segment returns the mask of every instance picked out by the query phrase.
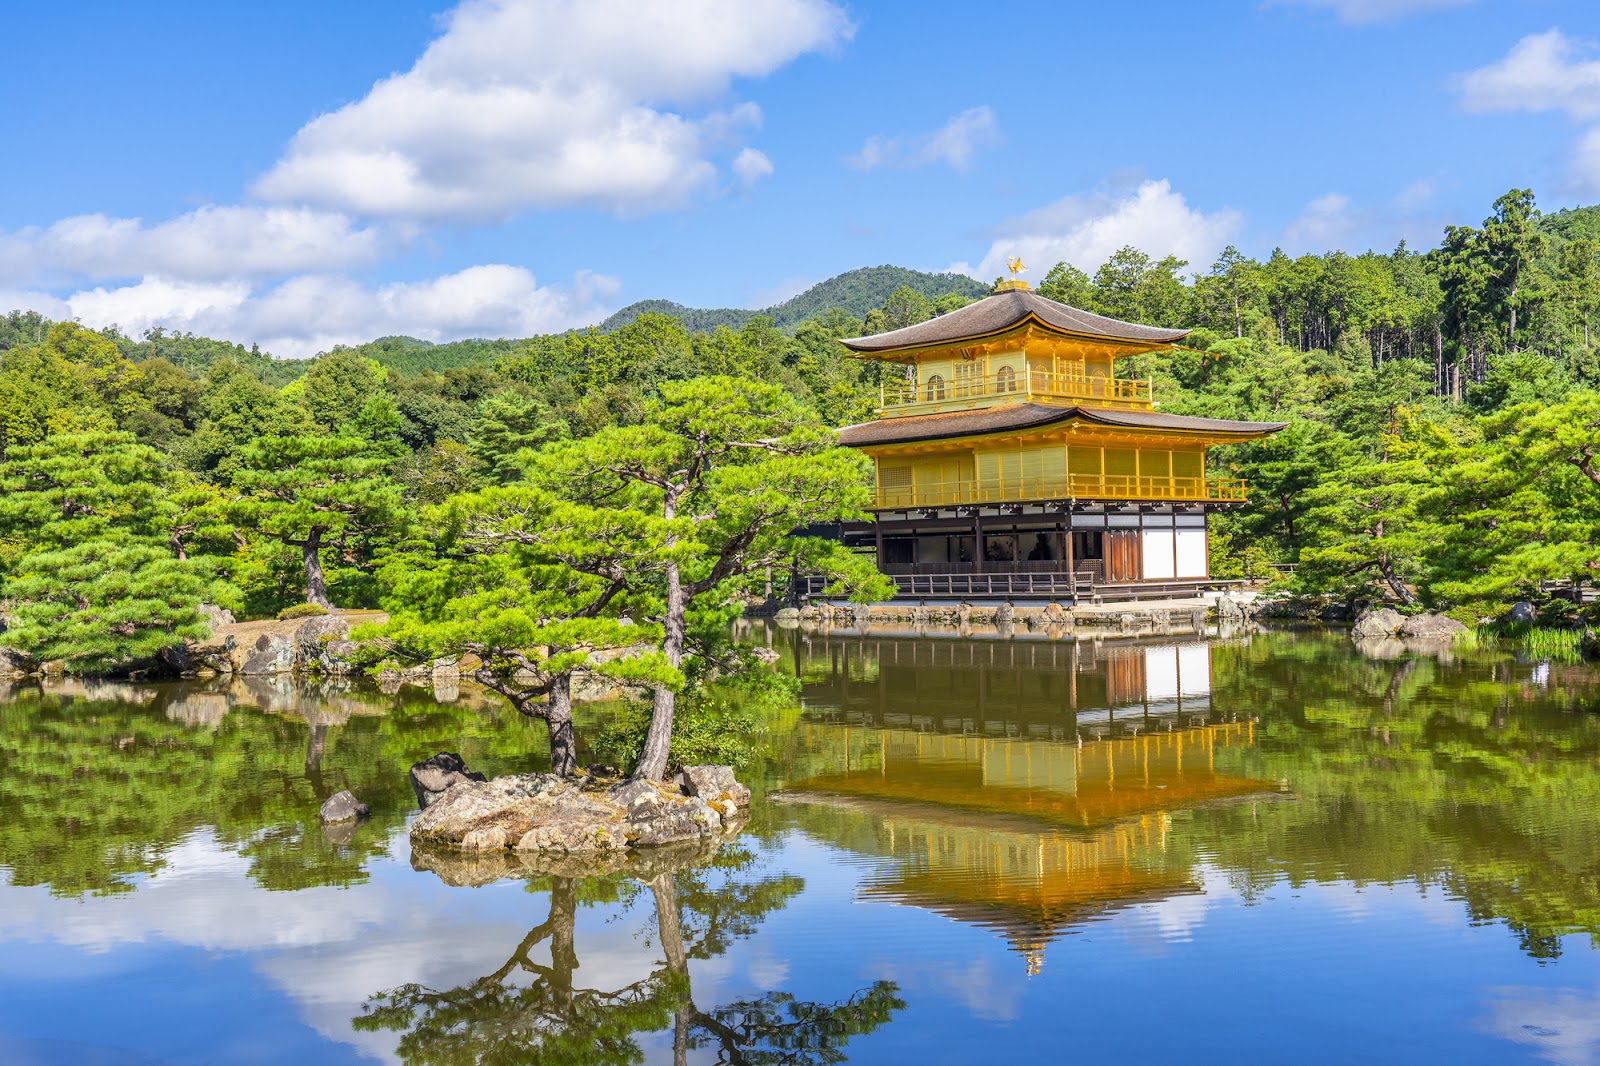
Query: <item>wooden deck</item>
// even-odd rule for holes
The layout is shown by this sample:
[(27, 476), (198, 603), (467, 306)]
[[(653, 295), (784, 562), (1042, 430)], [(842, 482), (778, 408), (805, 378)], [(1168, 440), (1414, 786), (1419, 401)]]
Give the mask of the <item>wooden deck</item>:
[[(894, 600), (958, 600), (962, 599), (1049, 600), (1072, 604), (1133, 602), (1194, 598), (1236, 587), (1243, 582), (1229, 579), (1196, 579), (1098, 583), (1091, 572), (1015, 571), (982, 573), (964, 572), (919, 572), (887, 574), (899, 586)], [(807, 600), (823, 596), (826, 580), (820, 577), (802, 578), (802, 595)]]

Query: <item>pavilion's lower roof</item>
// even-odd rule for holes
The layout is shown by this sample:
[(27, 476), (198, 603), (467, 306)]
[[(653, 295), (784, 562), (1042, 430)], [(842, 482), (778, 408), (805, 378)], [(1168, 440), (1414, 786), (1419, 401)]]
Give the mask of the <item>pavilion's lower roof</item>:
[(841, 428), (837, 432), (838, 443), (853, 447), (911, 443), (941, 439), (976, 436), (1041, 428), (1075, 420), (1110, 427), (1183, 432), (1252, 439), (1283, 429), (1288, 423), (1267, 423), (1174, 415), (1151, 411), (1118, 410), (1025, 403), (1015, 403), (973, 410), (881, 419)]

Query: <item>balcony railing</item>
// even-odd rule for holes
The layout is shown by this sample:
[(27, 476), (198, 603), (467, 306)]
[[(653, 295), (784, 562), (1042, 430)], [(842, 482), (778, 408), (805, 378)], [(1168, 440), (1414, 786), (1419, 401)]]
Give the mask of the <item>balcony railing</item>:
[(880, 387), (881, 412), (886, 416), (923, 414), (969, 407), (975, 400), (998, 399), (1030, 400), (1035, 398), (1085, 401), (1110, 406), (1150, 407), (1154, 401), (1151, 380), (1109, 378), (1053, 373), (1036, 368), (1025, 374), (1003, 373), (980, 377), (947, 379), (937, 375), (924, 381), (885, 384)]
[(1074, 499), (1093, 500), (1189, 501), (1210, 502), (1246, 502), (1248, 488), (1244, 479), (1226, 478), (1137, 476), (1075, 474), (1063, 477), (1033, 478), (1024, 477), (918, 483), (905, 487), (879, 486), (876, 508), (891, 509)]

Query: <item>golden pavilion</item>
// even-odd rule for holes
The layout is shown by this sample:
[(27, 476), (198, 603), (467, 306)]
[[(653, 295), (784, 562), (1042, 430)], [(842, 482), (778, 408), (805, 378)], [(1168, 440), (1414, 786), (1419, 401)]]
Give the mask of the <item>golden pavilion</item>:
[(877, 419), (839, 430), (839, 442), (871, 455), (876, 467), (875, 522), (847, 524), (838, 531), (848, 545), (875, 551), (879, 567), (909, 596), (994, 594), (1072, 599), (1088, 591), (1109, 598), (1147, 594), (1163, 583), (1178, 595), (1208, 581), (1206, 514), (1246, 503), (1247, 487), (1242, 480), (1206, 476), (1206, 448), (1266, 437), (1286, 425), (1173, 415), (1160, 412), (1149, 380), (1117, 377), (1117, 360), (1141, 353), (1173, 349), (1191, 332), (1116, 321), (1042, 297), (1013, 279), (982, 300), (918, 324), (841, 342), (856, 356), (899, 364), (905, 373), (883, 387)]

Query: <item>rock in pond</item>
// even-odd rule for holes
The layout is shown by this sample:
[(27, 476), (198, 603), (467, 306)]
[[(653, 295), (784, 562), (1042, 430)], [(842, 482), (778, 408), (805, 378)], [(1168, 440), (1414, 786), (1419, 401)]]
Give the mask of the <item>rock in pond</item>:
[(0, 678), (13, 679), (20, 679), (27, 676), (36, 668), (36, 664), (23, 653), (8, 647), (0, 646)]
[(749, 804), (751, 796), (749, 789), (736, 780), (731, 767), (720, 765), (703, 765), (686, 768), (680, 776), (683, 793), (704, 799), (709, 803), (724, 800), (730, 801), (737, 807), (744, 807)]
[(1405, 619), (1399, 629), (1399, 636), (1406, 639), (1423, 640), (1452, 640), (1456, 634), (1468, 630), (1465, 625), (1446, 616), (1433, 614), (1421, 614)]
[(276, 633), (263, 633), (256, 640), (238, 672), (245, 676), (292, 674), (296, 663), (296, 643), (289, 636)]
[(1214, 613), (1219, 624), (1236, 626), (1242, 624), (1245, 620), (1244, 612), (1237, 602), (1226, 596), (1217, 596), (1214, 603)]
[(1507, 621), (1513, 623), (1531, 624), (1537, 619), (1536, 609), (1530, 601), (1516, 601), (1511, 607), (1506, 617)]
[(409, 779), (417, 799), (419, 808), (424, 810), (454, 784), (468, 781), (483, 782), (487, 779), (482, 774), (469, 771), (461, 755), (450, 752), (440, 752), (434, 756), (413, 764), (409, 772)]
[(361, 802), (348, 790), (343, 790), (329, 797), (322, 805), (319, 812), (319, 819), (324, 823), (334, 823), (351, 821), (368, 816), (370, 812), (369, 806)]
[(1396, 611), (1390, 608), (1364, 611), (1357, 619), (1351, 631), (1352, 639), (1359, 640), (1395, 636), (1405, 618)]
[(455, 848), (465, 851), (515, 851), (579, 855), (619, 852), (627, 848), (715, 841), (736, 824), (740, 808), (750, 795), (725, 767), (693, 767), (685, 771), (685, 780), (704, 780), (706, 790), (717, 789), (712, 800), (657, 781), (627, 781), (586, 775), (568, 778), (552, 774), (507, 775), (486, 782), (458, 782), (433, 801), (412, 824), (411, 838), (414, 845)]

